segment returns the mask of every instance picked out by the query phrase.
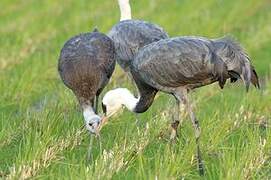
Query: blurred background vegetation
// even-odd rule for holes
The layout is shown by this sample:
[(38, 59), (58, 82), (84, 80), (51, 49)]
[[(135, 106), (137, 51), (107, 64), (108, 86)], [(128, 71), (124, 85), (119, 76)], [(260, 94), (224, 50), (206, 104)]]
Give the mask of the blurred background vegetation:
[[(0, 178), (71, 179), (156, 179), (199, 179), (195, 158), (195, 143), (193, 130), (189, 119), (184, 112), (185, 121), (180, 133), (180, 140), (175, 144), (168, 142), (167, 128), (171, 119), (170, 110), (174, 104), (172, 97), (161, 93), (149, 111), (139, 116), (140, 122), (136, 123), (134, 115), (126, 110), (111, 119), (110, 123), (102, 129), (102, 139), (94, 142), (93, 159), (92, 163), (85, 161), (90, 137), (84, 129), (82, 116), (75, 97), (62, 83), (57, 72), (57, 63), (60, 50), (66, 40), (79, 33), (92, 31), (96, 25), (101, 32), (107, 33), (113, 25), (119, 21), (119, 12), (117, 0), (80, 0), (76, 1), (68, 0), (55, 1), (51, 0), (1, 0), (0, 23), (0, 156)], [(149, 0), (130, 0), (133, 18), (145, 20), (159, 24), (172, 36), (202, 36), (213, 38), (230, 35), (240, 42), (247, 51), (261, 79), (262, 88), (259, 92), (252, 87), (250, 92), (246, 93), (241, 83), (236, 85), (228, 84), (223, 91), (216, 84), (199, 89), (191, 93), (202, 130), (201, 144), (206, 171), (205, 179), (271, 179), (271, 141), (270, 122), (271, 100), (270, 69), (271, 47), (271, 0)], [(115, 87), (134, 88), (118, 66), (112, 79), (104, 92)]]

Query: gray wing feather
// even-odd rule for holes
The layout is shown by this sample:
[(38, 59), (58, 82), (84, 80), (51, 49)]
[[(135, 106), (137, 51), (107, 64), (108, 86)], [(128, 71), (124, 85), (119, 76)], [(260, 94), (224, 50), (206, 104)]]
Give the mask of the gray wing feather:
[(156, 42), (144, 47), (137, 55), (133, 64), (133, 68), (138, 72), (140, 76), (152, 86), (160, 89), (163, 87), (176, 87), (184, 85), (197, 83), (201, 82), (206, 79), (215, 77), (214, 66), (212, 62), (212, 45), (210, 41), (206, 39), (202, 38), (186, 37), (181, 38), (174, 38), (163, 40)]
[(247, 89), (248, 89), (250, 82), (259, 88), (259, 83), (257, 74), (254, 68), (251, 64), (248, 56), (238, 43), (230, 39), (226, 38), (211, 40), (200, 37), (179, 37), (177, 38), (172, 38), (159, 41), (148, 45), (141, 49), (135, 59), (132, 66), (133, 68), (144, 81), (153, 87), (159, 89), (172, 88), (182, 86), (189, 86), (193, 88), (205, 85), (218, 81), (221, 88), (223, 88), (225, 83), (229, 77), (233, 83), (239, 76), (244, 81)]

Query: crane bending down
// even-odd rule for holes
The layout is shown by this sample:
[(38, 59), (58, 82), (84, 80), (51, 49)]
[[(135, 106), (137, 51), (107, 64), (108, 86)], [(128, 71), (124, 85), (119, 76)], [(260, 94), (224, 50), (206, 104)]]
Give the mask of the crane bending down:
[(139, 20), (135, 20), (131, 19), (131, 10), (129, 0), (118, 0), (119, 5), (121, 14), (120, 22), (113, 26), (108, 35), (114, 42), (117, 56), (117, 62), (125, 72), (130, 72), (130, 66), (135, 56), (140, 48), (146, 45), (159, 40), (164, 39), (169, 37), (167, 33), (159, 26), (145, 21)]
[(84, 120), (85, 118), (86, 128), (92, 133), (96, 133), (96, 130), (102, 119), (97, 115), (98, 98), (103, 89), (107, 84), (114, 70), (115, 66), (115, 56), (114, 45), (111, 39), (105, 35), (94, 29), (94, 32), (81, 34), (74, 37), (67, 41), (61, 51), (59, 59), (58, 70), (61, 77), (64, 83), (67, 87), (71, 89), (76, 96), (83, 110)]
[[(200, 37), (178, 37), (158, 41), (146, 46), (139, 51), (131, 66), (131, 71), (139, 91), (139, 98), (135, 98), (128, 89), (118, 88), (107, 92), (104, 97), (102, 103), (103, 109), (106, 115), (110, 116), (120, 109), (124, 105), (131, 111), (138, 113), (144, 113), (152, 104), (155, 96), (158, 91), (162, 91), (171, 94), (176, 98), (177, 102), (176, 111), (180, 111), (179, 104), (184, 103), (190, 116), (195, 132), (197, 147), (198, 166), (201, 175), (204, 173), (199, 144), (200, 131), (199, 122), (193, 110), (187, 95), (190, 90), (197, 88), (216, 82), (223, 88), (227, 78), (234, 82), (238, 79), (242, 79), (248, 91), (250, 82), (259, 88), (258, 76), (250, 62), (249, 58), (240, 45), (229, 38), (223, 38), (212, 40)], [(172, 123), (172, 138), (176, 137), (178, 127), (180, 120), (178, 119)]]

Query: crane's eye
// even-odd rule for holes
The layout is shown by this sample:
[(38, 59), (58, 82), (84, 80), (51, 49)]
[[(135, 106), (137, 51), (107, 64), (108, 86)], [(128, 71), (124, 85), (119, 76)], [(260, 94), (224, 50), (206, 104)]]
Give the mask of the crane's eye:
[(106, 108), (106, 104), (105, 106), (102, 102), (102, 109), (104, 114), (106, 115), (107, 109)]

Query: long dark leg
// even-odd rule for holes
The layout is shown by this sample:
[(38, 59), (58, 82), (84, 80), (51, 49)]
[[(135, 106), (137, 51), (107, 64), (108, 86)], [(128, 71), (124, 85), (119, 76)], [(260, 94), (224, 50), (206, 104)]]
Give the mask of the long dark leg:
[(183, 103), (185, 104), (187, 109), (190, 116), (191, 121), (195, 131), (196, 142), (197, 148), (197, 155), (198, 165), (199, 173), (200, 175), (204, 175), (204, 166), (201, 155), (199, 140), (201, 131), (200, 129), (199, 122), (196, 117), (194, 111), (193, 113), (192, 105), (189, 101), (187, 91), (186, 89), (182, 89), (179, 93), (178, 91), (178, 96)]

